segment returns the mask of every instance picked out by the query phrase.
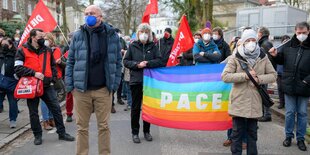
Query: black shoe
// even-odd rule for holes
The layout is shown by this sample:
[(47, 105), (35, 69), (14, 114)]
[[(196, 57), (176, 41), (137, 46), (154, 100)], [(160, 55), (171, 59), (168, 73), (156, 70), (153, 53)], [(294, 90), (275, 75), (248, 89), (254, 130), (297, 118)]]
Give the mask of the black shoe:
[(66, 122), (72, 122), (73, 121), (72, 116), (67, 116)]
[(34, 145), (41, 145), (42, 143), (42, 137), (40, 136), (35, 136), (34, 143)]
[(283, 146), (286, 147), (292, 146), (291, 145), (291, 143), (292, 139), (290, 138), (286, 138), (283, 142)]
[(144, 138), (148, 141), (152, 141), (152, 137), (150, 133), (144, 133)]
[(272, 118), (270, 117), (262, 117), (257, 120), (260, 122), (271, 122), (272, 120)]
[(59, 140), (70, 141), (75, 141), (75, 138), (72, 136), (66, 133), (59, 135)]
[(281, 104), (276, 108), (281, 109), (285, 108), (284, 107), (284, 106), (285, 105)]
[(300, 150), (303, 151), (307, 151), (307, 148), (303, 140), (299, 140), (298, 142), (297, 140), (297, 145)]
[(132, 139), (134, 143), (140, 143), (141, 142), (139, 136), (137, 135), (132, 135)]
[(118, 99), (117, 103), (118, 101), (118, 104), (122, 105), (126, 104), (121, 100), (123, 99)]

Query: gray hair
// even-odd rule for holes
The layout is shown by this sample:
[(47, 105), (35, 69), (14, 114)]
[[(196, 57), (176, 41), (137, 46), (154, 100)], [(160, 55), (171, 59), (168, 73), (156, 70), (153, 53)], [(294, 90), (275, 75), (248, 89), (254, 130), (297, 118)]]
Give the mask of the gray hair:
[(264, 27), (260, 27), (258, 30), (259, 33), (262, 33), (262, 36), (269, 36), (270, 34), (270, 30), (269, 32), (268, 28)]
[(147, 23), (142, 23), (138, 26), (136, 34), (137, 36), (138, 41), (139, 39), (139, 32), (143, 30), (148, 30), (149, 32), (148, 33), (148, 37), (149, 35), (148, 40), (149, 42), (153, 42), (152, 30), (151, 29), (150, 25)]

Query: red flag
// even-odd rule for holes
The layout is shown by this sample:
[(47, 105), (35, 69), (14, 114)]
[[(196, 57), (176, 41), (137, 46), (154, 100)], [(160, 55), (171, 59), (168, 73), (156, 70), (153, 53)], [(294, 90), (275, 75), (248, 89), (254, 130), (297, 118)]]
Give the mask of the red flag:
[(176, 36), (171, 53), (169, 57), (169, 59), (167, 63), (167, 67), (178, 65), (179, 61), (177, 58), (182, 52), (185, 52), (192, 48), (194, 44), (194, 40), (188, 24), (188, 22), (185, 15), (183, 15), (181, 19), (181, 23)]
[(51, 14), (48, 9), (45, 5), (42, 0), (39, 0), (39, 1), (36, 6), (32, 13), (31, 17), (29, 19), (27, 24), (25, 28), (18, 47), (19, 47), (26, 41), (29, 36), (31, 30), (35, 28), (39, 28), (43, 30), (45, 32), (49, 32), (53, 30), (54, 30), (57, 25), (57, 23)]
[(158, 12), (158, 1), (156, 0), (149, 0), (149, 2), (147, 6), (146, 5), (146, 9), (143, 15), (142, 19), (142, 23), (149, 23), (151, 13), (152, 14), (157, 14)]

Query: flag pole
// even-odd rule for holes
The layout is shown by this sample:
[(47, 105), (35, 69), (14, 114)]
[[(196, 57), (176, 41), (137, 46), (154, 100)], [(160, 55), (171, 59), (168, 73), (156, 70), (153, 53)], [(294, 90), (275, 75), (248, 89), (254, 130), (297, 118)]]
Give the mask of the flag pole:
[(65, 41), (68, 46), (69, 46), (69, 44), (66, 38), (66, 37), (63, 32), (59, 25), (57, 23), (57, 26), (63, 36)]

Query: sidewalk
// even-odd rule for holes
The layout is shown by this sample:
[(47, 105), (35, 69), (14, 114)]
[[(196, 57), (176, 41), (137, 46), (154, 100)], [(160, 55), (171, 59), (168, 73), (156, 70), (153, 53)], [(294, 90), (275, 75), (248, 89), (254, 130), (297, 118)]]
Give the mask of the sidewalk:
[[(20, 113), (18, 114), (17, 121), (17, 126), (15, 129), (11, 129), (9, 126), (9, 106), (7, 100), (5, 100), (3, 104), (4, 106), (4, 110), (1, 114), (0, 112), (0, 150), (9, 143), (14, 140), (27, 131), (30, 130), (30, 125), (28, 109), (27, 107), (26, 100), (19, 100), (18, 105), (18, 106)], [(65, 102), (60, 103), (60, 105), (62, 108), (65, 104)], [(39, 113), (41, 116), (41, 111), (39, 106)]]

